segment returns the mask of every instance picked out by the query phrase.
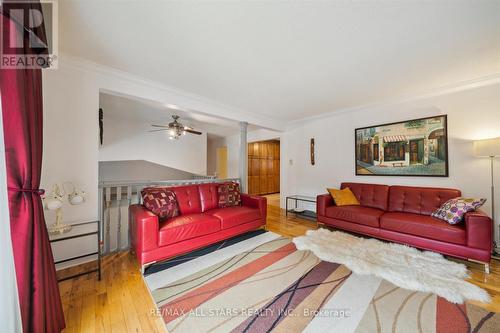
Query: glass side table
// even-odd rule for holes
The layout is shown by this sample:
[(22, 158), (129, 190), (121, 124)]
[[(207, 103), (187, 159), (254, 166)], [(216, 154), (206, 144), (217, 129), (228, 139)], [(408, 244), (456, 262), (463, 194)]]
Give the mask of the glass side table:
[(94, 242), (93, 238), (95, 238), (95, 244), (96, 247), (90, 251), (86, 251), (82, 254), (76, 254), (54, 262), (56, 264), (68, 262), (74, 260), (92, 256), (97, 256), (97, 267), (93, 269), (59, 279), (58, 282), (81, 276), (87, 274), (97, 272), (98, 276), (98, 280), (101, 280), (101, 264), (100, 241), (100, 221), (91, 221), (89, 222), (85, 222), (72, 225), (72, 229), (66, 233), (58, 235), (49, 235), (50, 242), (53, 248), (64, 242), (78, 239), (77, 241), (89, 242)]
[[(290, 196), (287, 196), (285, 202), (286, 200), (286, 208), (285, 212), (287, 218), (289, 212), (293, 213), (297, 216), (316, 221), (316, 213), (312, 211), (308, 210), (298, 211), (297, 208), (298, 202), (301, 202), (316, 203), (316, 197), (300, 195), (294, 195)], [(294, 203), (294, 207), (293, 209), (289, 209), (289, 200), (293, 201)]]

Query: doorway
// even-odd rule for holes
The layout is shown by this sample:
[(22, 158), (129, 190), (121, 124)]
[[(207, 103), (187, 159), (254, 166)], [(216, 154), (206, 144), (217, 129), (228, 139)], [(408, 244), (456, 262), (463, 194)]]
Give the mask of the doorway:
[(373, 144), (373, 160), (379, 162), (379, 144), (377, 143), (378, 144)]
[(220, 147), (216, 149), (216, 173), (218, 177), (218, 178), (223, 179), (227, 178), (228, 171), (227, 160), (228, 160), (227, 147)]
[(279, 193), (280, 191), (280, 140), (269, 140), (250, 143), (248, 145), (248, 190), (249, 194), (260, 195), (265, 195)]
[(366, 143), (362, 143), (360, 146), (360, 160), (366, 163), (371, 164), (373, 165), (373, 161), (371, 148), (370, 144)]
[(424, 140), (422, 139), (418, 139), (416, 140), (410, 140), (410, 164), (416, 164), (421, 163), (423, 162), (424, 152)]

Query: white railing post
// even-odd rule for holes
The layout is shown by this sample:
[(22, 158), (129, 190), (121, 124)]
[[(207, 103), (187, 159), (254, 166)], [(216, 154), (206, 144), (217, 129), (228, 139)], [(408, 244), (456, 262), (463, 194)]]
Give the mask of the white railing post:
[(99, 227), (98, 225), (100, 238), (99, 241), (99, 250), (102, 254), (103, 248), (102, 248), (104, 240), (103, 234), (104, 228), (104, 189), (103, 187), (99, 187), (98, 196), (98, 205), (99, 213), (98, 211), (99, 219)]
[(117, 227), (117, 251), (121, 251), (121, 241), (122, 237), (121, 232), (122, 223), (121, 208), (121, 186), (117, 186), (116, 189), (116, 195), (118, 220)]
[(111, 212), (111, 187), (106, 187), (105, 190), (106, 191), (105, 196), (105, 204), (106, 210), (105, 215), (106, 213), (105, 226), (105, 244), (105, 248), (104, 252), (105, 254), (109, 253), (110, 249), (110, 234)]
[[(130, 237), (130, 220), (128, 216), (128, 212), (127, 213), (127, 248), (130, 247), (131, 242)], [(128, 205), (129, 207), (131, 205), (132, 201), (132, 186), (128, 185), (130, 186), (127, 186), (127, 197)], [(128, 207), (127, 208), (128, 211)]]

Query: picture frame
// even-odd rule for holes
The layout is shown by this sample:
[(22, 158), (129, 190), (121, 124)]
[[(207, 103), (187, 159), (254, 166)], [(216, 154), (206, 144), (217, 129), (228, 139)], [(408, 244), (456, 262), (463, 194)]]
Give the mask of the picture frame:
[(385, 176), (438, 177), (449, 177), (448, 134), (448, 126), (447, 115), (438, 115), (433, 116), (358, 128), (354, 129), (355, 143), (355, 176)]

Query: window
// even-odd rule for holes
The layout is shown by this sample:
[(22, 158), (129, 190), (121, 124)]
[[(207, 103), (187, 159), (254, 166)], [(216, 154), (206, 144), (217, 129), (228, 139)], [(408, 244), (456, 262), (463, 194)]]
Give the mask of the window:
[(386, 143), (386, 145), (384, 148), (384, 160), (387, 161), (404, 161), (405, 159), (406, 146), (406, 142), (402, 141), (400, 142), (394, 142)]

